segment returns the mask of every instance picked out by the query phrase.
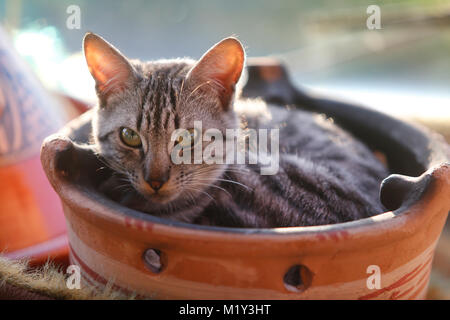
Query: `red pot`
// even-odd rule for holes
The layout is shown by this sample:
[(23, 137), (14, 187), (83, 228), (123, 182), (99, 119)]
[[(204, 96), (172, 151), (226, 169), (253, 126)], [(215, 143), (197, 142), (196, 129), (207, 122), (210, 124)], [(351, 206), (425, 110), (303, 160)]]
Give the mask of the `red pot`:
[(6, 252), (8, 257), (15, 258), (30, 258), (35, 264), (45, 261), (48, 257), (56, 259), (64, 259), (68, 253), (65, 222), (60, 202), (57, 195), (51, 187), (42, 168), (39, 157), (40, 149), (43, 139), (50, 134), (55, 132), (70, 119), (66, 108), (56, 103), (53, 99), (42, 87), (27, 66), (14, 51), (4, 32), (0, 28), (0, 252)]

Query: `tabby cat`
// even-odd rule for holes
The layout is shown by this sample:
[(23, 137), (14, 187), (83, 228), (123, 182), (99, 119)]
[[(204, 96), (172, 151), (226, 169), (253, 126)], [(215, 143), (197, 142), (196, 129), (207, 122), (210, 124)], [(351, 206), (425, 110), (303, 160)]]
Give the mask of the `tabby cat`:
[[(100, 188), (110, 197), (128, 207), (157, 216), (184, 222), (216, 226), (258, 228), (322, 225), (343, 222), (368, 217), (384, 211), (378, 199), (379, 184), (389, 173), (364, 144), (322, 115), (299, 110), (289, 110), (283, 106), (268, 105), (262, 101), (239, 99), (236, 87), (244, 67), (245, 53), (241, 43), (236, 38), (227, 38), (216, 44), (197, 61), (186, 59), (163, 60), (148, 62), (129, 60), (110, 44), (96, 34), (88, 33), (84, 40), (84, 52), (89, 70), (95, 80), (99, 103), (92, 121), (93, 133), (92, 143), (98, 156), (116, 173)], [(210, 128), (217, 128), (226, 139), (226, 129), (245, 128), (279, 128), (279, 166), (277, 174), (261, 175), (262, 163), (228, 164), (212, 163), (174, 164), (170, 154), (183, 139), (172, 141), (173, 130), (184, 128), (193, 135), (201, 134)], [(194, 132), (194, 121), (201, 121), (203, 132)], [(203, 141), (203, 150), (211, 142)]]

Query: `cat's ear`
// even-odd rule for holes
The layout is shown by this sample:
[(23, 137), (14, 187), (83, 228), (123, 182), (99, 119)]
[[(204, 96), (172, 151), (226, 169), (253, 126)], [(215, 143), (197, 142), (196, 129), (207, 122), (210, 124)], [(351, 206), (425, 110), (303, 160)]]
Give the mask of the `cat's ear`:
[(107, 99), (110, 95), (122, 92), (125, 89), (132, 85), (136, 78), (134, 68), (124, 56), (115, 48), (105, 40), (99, 36), (92, 33), (87, 33), (84, 38), (83, 43), (84, 53), (89, 70), (96, 82), (97, 93), (101, 99)]
[(201, 86), (207, 85), (215, 89), (219, 94), (224, 108), (228, 108), (231, 99), (235, 90), (235, 86), (241, 75), (244, 65), (245, 57), (245, 53), (241, 43), (236, 38), (230, 37), (219, 42), (206, 52), (188, 74), (189, 81), (193, 81), (194, 85)]

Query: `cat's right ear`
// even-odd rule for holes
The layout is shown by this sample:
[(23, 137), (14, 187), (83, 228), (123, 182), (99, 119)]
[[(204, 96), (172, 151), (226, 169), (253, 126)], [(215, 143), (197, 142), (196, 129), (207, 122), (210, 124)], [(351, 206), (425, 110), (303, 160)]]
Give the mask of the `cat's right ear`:
[(206, 85), (216, 90), (225, 109), (230, 108), (230, 102), (234, 94), (236, 85), (240, 78), (244, 66), (245, 54), (243, 46), (236, 38), (230, 37), (219, 42), (206, 52), (188, 74), (187, 78), (194, 83), (197, 88)]
[(136, 79), (136, 73), (133, 67), (125, 57), (112, 45), (98, 35), (91, 33), (87, 33), (84, 38), (83, 43), (84, 54), (86, 59), (89, 70), (96, 83), (96, 89), (100, 99), (106, 100), (112, 95), (119, 93), (131, 86)]

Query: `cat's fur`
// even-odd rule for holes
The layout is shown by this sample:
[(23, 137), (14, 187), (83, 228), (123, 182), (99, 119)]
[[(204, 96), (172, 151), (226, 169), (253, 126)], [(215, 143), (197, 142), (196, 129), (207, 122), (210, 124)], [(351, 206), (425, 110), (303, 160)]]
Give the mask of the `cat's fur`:
[[(90, 71), (96, 81), (99, 102), (93, 122), (93, 142), (100, 156), (117, 174), (101, 187), (110, 196), (131, 208), (159, 216), (180, 221), (210, 225), (238, 227), (276, 227), (320, 225), (354, 220), (381, 213), (383, 209), (378, 199), (379, 184), (389, 173), (367, 147), (324, 116), (299, 110), (289, 110), (281, 106), (269, 106), (261, 101), (234, 100), (235, 86), (241, 75), (245, 56), (240, 42), (233, 38), (225, 39), (211, 49), (197, 62), (187, 59), (142, 62), (128, 60), (116, 49), (95, 34), (85, 36), (84, 49)], [(169, 156), (174, 144), (169, 140), (174, 129), (181, 128), (193, 128), (193, 121), (202, 121), (203, 129), (216, 128), (225, 134), (225, 129), (239, 128), (245, 124), (250, 128), (280, 128), (280, 153), (279, 172), (274, 175), (260, 175), (260, 165), (173, 164)], [(120, 127), (128, 127), (136, 131), (142, 139), (142, 147), (138, 149), (125, 146), (118, 137)], [(157, 192), (150, 187), (149, 180), (164, 181), (163, 187)]]

